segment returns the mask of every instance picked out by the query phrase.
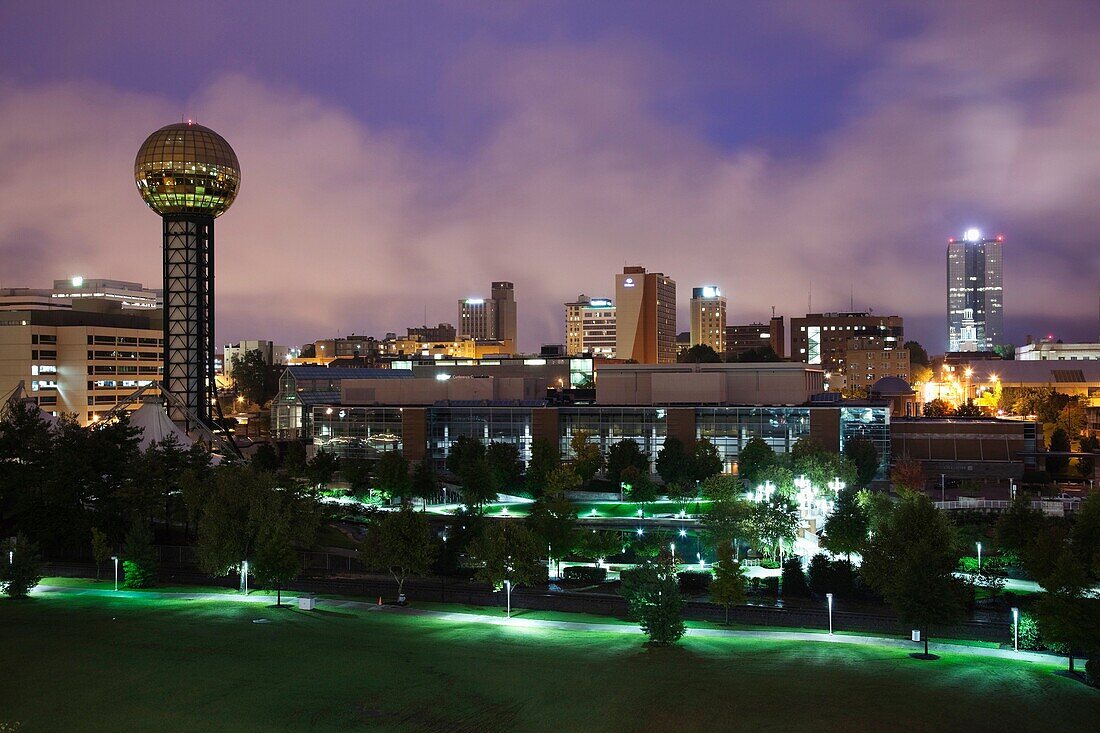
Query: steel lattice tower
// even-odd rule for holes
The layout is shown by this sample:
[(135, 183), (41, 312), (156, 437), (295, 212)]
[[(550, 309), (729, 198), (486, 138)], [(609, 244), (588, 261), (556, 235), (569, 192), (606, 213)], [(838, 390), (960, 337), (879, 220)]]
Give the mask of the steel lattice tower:
[(214, 365), (214, 219), (228, 209), (237, 194), (240, 178), (239, 164), (232, 148), (220, 135), (207, 128), (187, 122), (169, 125), (153, 133), (141, 146), (135, 162), (135, 177), (141, 197), (163, 219), (164, 333), (164, 360), (163, 387), (180, 398), (187, 408), (169, 404), (169, 415), (175, 422), (188, 423), (188, 410), (209, 426), (215, 399)]

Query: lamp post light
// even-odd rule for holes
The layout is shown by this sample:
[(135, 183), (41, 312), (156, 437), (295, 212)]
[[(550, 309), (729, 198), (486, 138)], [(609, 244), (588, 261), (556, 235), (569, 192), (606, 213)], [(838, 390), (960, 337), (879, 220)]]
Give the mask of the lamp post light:
[(116, 593), (119, 589), (118, 585), (119, 581), (119, 558), (116, 554), (110, 557), (113, 561), (114, 567), (114, 589)]
[(1012, 607), (1011, 609), (1013, 620), (1013, 630), (1014, 652), (1018, 652), (1018, 637), (1019, 615), (1019, 607)]
[(945, 474), (941, 474), (941, 504), (945, 502)]
[(977, 552), (977, 568), (979, 574), (981, 572), (982, 542), (976, 542)]
[(243, 560), (242, 563), (242, 579), (243, 589), (244, 595), (248, 596), (248, 574), (249, 564), (247, 560)]
[(506, 590), (506, 615), (510, 620), (511, 610), (510, 597), (512, 585), (510, 580), (505, 580), (504, 582)]
[(828, 612), (829, 630), (829, 634), (833, 636), (833, 593), (826, 593)]

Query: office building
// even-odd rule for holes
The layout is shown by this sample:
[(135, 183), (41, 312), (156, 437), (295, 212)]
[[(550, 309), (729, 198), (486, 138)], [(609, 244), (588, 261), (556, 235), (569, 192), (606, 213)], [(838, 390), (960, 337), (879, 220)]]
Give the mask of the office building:
[(813, 365), (821, 366), (828, 373), (844, 372), (849, 339), (856, 337), (876, 337), (883, 349), (901, 347), (904, 343), (903, 319), (898, 315), (881, 316), (866, 312), (809, 313), (803, 318), (791, 318), (791, 359)]
[(92, 424), (137, 389), (161, 378), (163, 346), (160, 311), (123, 311), (118, 303), (113, 311), (72, 308), (17, 310), (0, 310), (0, 396), (10, 393), (22, 382), (26, 394), (44, 410), (55, 415), (73, 414), (81, 425)]
[(676, 362), (676, 282), (661, 273), (647, 273), (644, 267), (629, 266), (624, 268), (623, 273), (616, 275), (616, 357), (622, 359), (630, 359), (642, 364), (670, 364)]
[(0, 288), (0, 310), (71, 310), (77, 302), (81, 310), (106, 312), (121, 311), (151, 312), (162, 306), (162, 291), (145, 287), (140, 283), (103, 279), (88, 279), (81, 276), (76, 276), (62, 280), (54, 280), (52, 288), (35, 289), (29, 288)]
[(846, 389), (852, 392), (868, 392), (873, 385), (883, 379), (891, 377), (903, 380), (908, 383), (911, 379), (910, 352), (901, 343), (879, 336), (861, 336), (848, 339), (844, 367), (829, 380), (831, 391), (841, 391)]
[(744, 324), (727, 325), (725, 329), (725, 358), (729, 361), (735, 361), (747, 351), (759, 351), (766, 348), (771, 348), (780, 359), (785, 358), (786, 347), (784, 318), (780, 316), (773, 316), (767, 324), (760, 322)]
[(436, 326), (411, 327), (407, 328), (407, 335), (409, 339), (415, 339), (424, 342), (452, 342), (456, 340), (457, 336), (457, 330), (452, 324), (446, 323), (440, 323)]
[(225, 377), (231, 378), (235, 360), (242, 359), (247, 352), (255, 351), (261, 354), (266, 364), (270, 365), (285, 364), (289, 357), (291, 351), (289, 347), (275, 344), (267, 340), (248, 340), (233, 344), (226, 344), (223, 350), (222, 365), (222, 372)]
[(988, 351), (1003, 343), (1003, 297), (1002, 246), (1005, 240), (1003, 234), (987, 238), (977, 229), (968, 229), (961, 238), (949, 238), (947, 250), (947, 298), (949, 351)]
[(478, 297), (465, 299), (460, 301), (458, 336), (471, 338), (481, 341), (499, 341), (505, 344), (507, 353), (515, 353), (518, 348), (517, 309), (514, 293), (514, 286), (512, 282), (498, 281), (491, 283), (491, 297), (487, 299)]
[(693, 288), (690, 306), (690, 337), (692, 346), (700, 344), (710, 346), (720, 357), (725, 353), (726, 299), (717, 286), (710, 285)]
[(575, 302), (565, 303), (566, 325), (566, 354), (571, 355), (580, 355), (585, 354), (613, 358), (616, 354), (616, 308), (609, 298), (591, 298), (581, 293)]

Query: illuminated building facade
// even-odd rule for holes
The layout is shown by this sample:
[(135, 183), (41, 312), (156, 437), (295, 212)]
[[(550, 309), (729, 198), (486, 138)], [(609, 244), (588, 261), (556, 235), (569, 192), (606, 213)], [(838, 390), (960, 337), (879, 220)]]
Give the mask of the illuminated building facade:
[(647, 273), (644, 267), (629, 266), (624, 268), (623, 273), (616, 275), (616, 357), (622, 359), (631, 359), (641, 364), (670, 364), (676, 361), (676, 282), (662, 273)]
[(1003, 235), (985, 236), (977, 229), (968, 229), (961, 238), (949, 238), (947, 250), (947, 298), (949, 351), (988, 351), (1003, 343), (1003, 285), (1002, 246), (1005, 240)]
[(690, 322), (691, 346), (702, 344), (709, 346), (721, 357), (726, 351), (726, 299), (717, 286), (709, 285), (693, 288), (690, 306)]
[(517, 306), (514, 293), (514, 284), (506, 281), (496, 281), (491, 284), (491, 297), (487, 299), (481, 298), (469, 298), (459, 301), (459, 316), (458, 337), (470, 337), (479, 341), (499, 341), (505, 344), (507, 353), (515, 353), (518, 347)]
[(846, 365), (848, 343), (851, 338), (877, 338), (883, 349), (901, 348), (904, 343), (903, 319), (899, 316), (880, 316), (867, 312), (808, 313), (804, 318), (791, 318), (791, 359), (813, 365), (819, 365), (828, 373), (843, 373)]
[(585, 354), (610, 358), (616, 357), (616, 308), (609, 298), (591, 298), (581, 293), (575, 302), (565, 303), (566, 337), (566, 354), (571, 355), (580, 355)]

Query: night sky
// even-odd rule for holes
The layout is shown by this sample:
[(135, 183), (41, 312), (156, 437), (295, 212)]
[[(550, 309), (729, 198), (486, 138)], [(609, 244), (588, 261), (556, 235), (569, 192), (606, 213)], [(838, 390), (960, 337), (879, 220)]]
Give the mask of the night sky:
[(678, 282), (682, 331), (692, 286), (715, 282), (727, 292), (730, 323), (806, 313), (811, 285), (813, 310), (866, 309), (905, 316), (907, 334), (936, 352), (945, 349), (945, 240), (972, 226), (1005, 236), (1005, 325), (1009, 340), (1050, 333), (1068, 340), (1096, 340), (1100, 245), (1100, 2), (1021, 2), (423, 3), (408, 2), (54, 3), (5, 1), (0, 7), (0, 285), (42, 287), (69, 275), (137, 280), (160, 287), (160, 224), (137, 196), (132, 173), (134, 153), (150, 131), (187, 116), (220, 132), (236, 149), (244, 171), (239, 199), (217, 223), (217, 339), (270, 338), (289, 345), (337, 334), (398, 332), (422, 322), (456, 322), (458, 298), (486, 294), (493, 278), (516, 282), (522, 348), (563, 340), (563, 304), (578, 295), (613, 296), (613, 276), (626, 262), (665, 272)]

